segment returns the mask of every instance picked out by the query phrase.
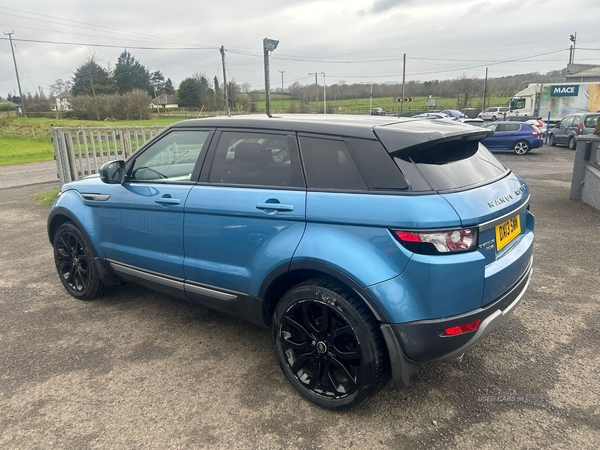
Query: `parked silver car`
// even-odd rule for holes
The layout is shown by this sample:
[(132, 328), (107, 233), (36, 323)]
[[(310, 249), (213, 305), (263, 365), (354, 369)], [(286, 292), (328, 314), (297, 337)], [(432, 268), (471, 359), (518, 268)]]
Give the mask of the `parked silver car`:
[(503, 119), (505, 114), (509, 108), (507, 107), (488, 107), (479, 114), (478, 117), (484, 120), (489, 120), (494, 121)]
[(576, 147), (576, 142), (577, 136), (582, 135), (592, 134), (600, 117), (600, 113), (576, 113), (565, 117), (553, 128), (549, 132), (549, 141), (550, 145), (554, 146), (558, 144), (564, 145), (568, 145), (569, 149), (574, 150)]

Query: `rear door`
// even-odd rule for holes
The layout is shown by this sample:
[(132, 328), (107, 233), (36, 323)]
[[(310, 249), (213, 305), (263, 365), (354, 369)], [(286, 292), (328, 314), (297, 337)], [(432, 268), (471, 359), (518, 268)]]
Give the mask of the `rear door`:
[(185, 207), (184, 241), (185, 251), (184, 268), (186, 280), (186, 294), (201, 302), (208, 291), (226, 291), (256, 296), (266, 275), (276, 268), (288, 265), (304, 232), (306, 193), (295, 136), (285, 132), (239, 130), (217, 132), (201, 174), (200, 183), (192, 188)]

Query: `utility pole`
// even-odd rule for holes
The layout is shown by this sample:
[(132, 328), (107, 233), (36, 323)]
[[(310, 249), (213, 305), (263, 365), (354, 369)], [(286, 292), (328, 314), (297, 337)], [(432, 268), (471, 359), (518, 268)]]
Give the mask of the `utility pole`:
[(224, 85), (224, 100), (227, 112), (228, 117), (229, 116), (231, 115), (230, 110), (228, 99), (228, 87), (226, 79), (225, 53), (224, 46), (220, 46), (220, 51), (222, 58), (223, 73)]
[(284, 109), (284, 81), (283, 74), (286, 72), (281, 70), (279, 71), (281, 74), (281, 99), (282, 103), (281, 112), (283, 115)]
[(406, 57), (406, 53), (404, 53), (403, 58), (403, 74), (402, 83), (401, 104), (400, 117), (404, 116), (403, 115), (403, 108), (405, 96), (405, 77)]
[[(577, 32), (575, 32), (574, 35), (570, 35), (570, 40), (573, 44), (571, 45), (570, 52), (570, 56), (569, 65), (572, 66), (574, 63), (574, 57), (575, 53), (576, 41)], [(569, 72), (572, 73), (572, 68), (573, 67), (569, 67)]]
[(318, 72), (314, 72), (312, 73), (308, 73), (308, 75), (315, 75), (315, 79), (316, 91), (317, 92), (316, 97), (316, 104), (317, 102), (316, 112), (318, 115), (319, 105), (319, 97), (318, 82), (317, 78)]
[(327, 114), (326, 105), (326, 76), (324, 72), (321, 72), (324, 78), (324, 114)]
[(26, 117), (26, 113), (24, 103), (24, 97), (23, 97), (20, 83), (16, 60), (14, 52), (14, 50), (12, 42), (12, 34), (14, 34), (14, 30), (13, 32), (7, 33), (5, 31), (4, 35), (8, 35), (9, 37), (10, 44), (15, 70), (18, 86), (20, 98), (21, 106), (22, 113), (24, 117)]
[(484, 83), (483, 95), (482, 110), (482, 112), (485, 108), (485, 104), (487, 92), (487, 84), (488, 72), (488, 68), (486, 67)]

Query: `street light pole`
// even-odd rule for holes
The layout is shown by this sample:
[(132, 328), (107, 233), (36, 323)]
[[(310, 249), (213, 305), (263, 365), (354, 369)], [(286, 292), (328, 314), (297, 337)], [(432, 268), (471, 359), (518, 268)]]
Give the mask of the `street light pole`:
[(326, 76), (324, 72), (321, 72), (324, 78), (324, 114), (327, 114), (326, 103)]
[(283, 94), (284, 86), (284, 81), (283, 74), (286, 72), (281, 70), (279, 71), (281, 74), (281, 98), (282, 104), (281, 111), (282, 115), (284, 111), (284, 92)]
[(25, 118), (26, 114), (24, 103), (24, 99), (22, 94), (17, 65), (12, 42), (12, 34), (14, 34), (14, 30), (13, 32), (5, 33), (3, 34), (9, 36), (10, 45), (15, 69), (18, 87), (19, 91), (21, 107), (22, 113)]
[(319, 97), (318, 92), (319, 94), (318, 86), (318, 82), (317, 78), (318, 72), (314, 72), (312, 73), (308, 73), (308, 75), (315, 75), (315, 79), (316, 93), (316, 103), (317, 103), (316, 108), (316, 112), (318, 115), (319, 105)]
[(265, 89), (266, 111), (268, 117), (272, 117), (270, 107), (270, 86), (269, 63), (269, 52), (274, 51), (277, 47), (279, 41), (270, 39), (265, 37), (263, 40), (264, 61), (265, 79)]

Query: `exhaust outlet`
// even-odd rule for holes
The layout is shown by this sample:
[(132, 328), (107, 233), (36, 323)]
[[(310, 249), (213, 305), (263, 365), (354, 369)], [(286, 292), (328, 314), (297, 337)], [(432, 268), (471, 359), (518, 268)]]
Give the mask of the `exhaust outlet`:
[(456, 364), (460, 364), (464, 356), (464, 353), (456, 357), (444, 360), (446, 362)]

